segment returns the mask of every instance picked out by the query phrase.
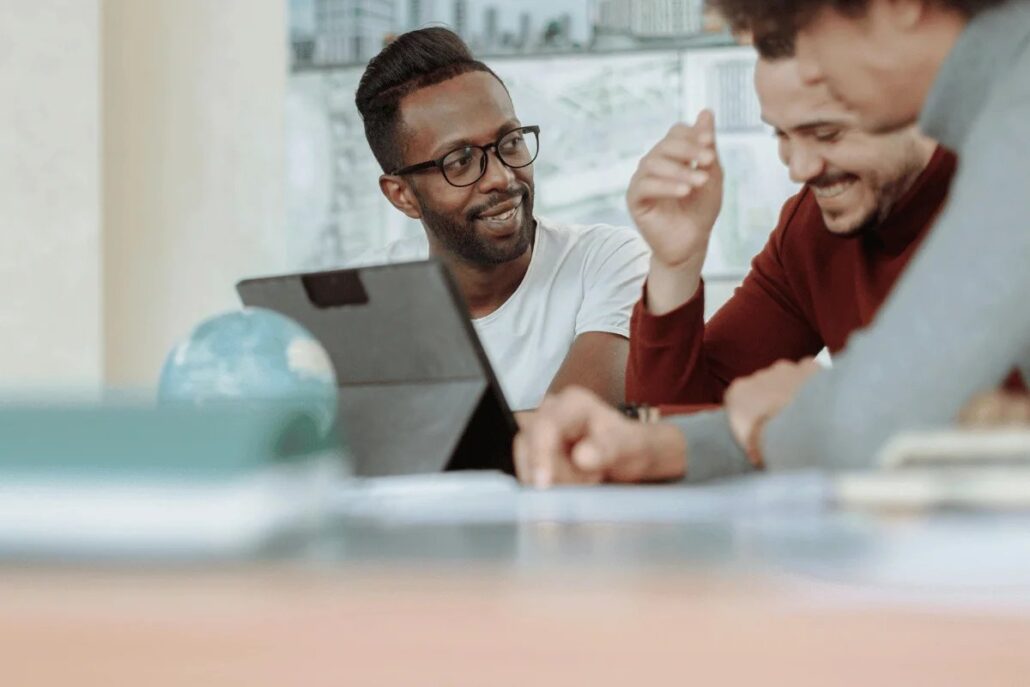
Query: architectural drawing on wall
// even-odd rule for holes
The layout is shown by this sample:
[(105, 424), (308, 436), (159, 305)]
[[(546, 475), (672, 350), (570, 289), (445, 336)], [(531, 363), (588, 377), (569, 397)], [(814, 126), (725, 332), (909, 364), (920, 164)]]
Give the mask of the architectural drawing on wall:
[[(741, 274), (775, 224), (783, 201), (796, 190), (779, 161), (774, 138), (762, 121), (752, 82), (755, 55), (750, 48), (728, 45), (700, 0), (528, 0), (515, 6), (480, 0), (291, 0), (295, 65), (288, 94), (288, 198), (291, 263), (304, 268), (322, 268), (363, 261), (382, 253), (388, 243), (423, 231), (420, 225), (393, 209), (378, 190), (379, 167), (370, 153), (353, 99), (364, 65), (391, 33), (441, 21), (457, 29), (507, 84), (522, 122), (541, 125), (541, 152), (534, 166), (538, 213), (565, 222), (631, 224), (624, 200), (626, 187), (641, 157), (678, 121), (692, 121), (704, 106), (715, 110), (721, 156), (726, 172), (724, 203), (706, 267), (707, 274)], [(557, 49), (578, 44), (579, 52)]]
[(307, 0), (310, 15), (307, 24), (310, 28), (306, 31), (295, 28), (293, 32), (294, 66), (363, 63), (382, 50), (384, 38), (394, 32), (397, 24), (397, 9), (395, 0)]
[(291, 40), (294, 70), (345, 66), (364, 63), (394, 34), (428, 25), (447, 25), (461, 35), (478, 55), (485, 56), (572, 52), (605, 52), (729, 43), (730, 39), (724, 23), (707, 6), (705, 0), (521, 0), (517, 3), (503, 3), (496, 0), (290, 0)]
[(697, 38), (704, 36), (725, 36), (725, 25), (718, 14), (708, 8), (704, 0), (597, 0), (593, 14), (594, 47), (612, 48), (623, 47), (672, 46), (684, 42), (695, 44)]
[[(721, 159), (726, 170), (724, 202), (706, 270), (709, 274), (740, 274), (775, 225), (782, 202), (796, 190), (779, 161), (773, 136), (761, 121), (757, 101), (750, 83), (754, 62), (752, 49), (735, 47), (691, 51), (658, 51), (604, 56), (558, 55), (496, 59), (490, 63), (508, 86), (521, 121), (541, 125), (541, 152), (535, 166), (538, 213), (558, 220), (582, 223), (601, 222), (631, 225), (624, 199), (626, 187), (641, 157), (678, 121), (692, 121), (704, 106), (716, 111)], [(350, 263), (381, 252), (390, 242), (422, 231), (421, 226), (393, 209), (380, 194), (377, 181), (381, 171), (368, 148), (353, 98), (362, 69), (351, 67), (295, 75), (291, 81), (289, 111), (290, 139), (290, 231), (295, 240), (295, 261), (299, 266), (317, 268)]]

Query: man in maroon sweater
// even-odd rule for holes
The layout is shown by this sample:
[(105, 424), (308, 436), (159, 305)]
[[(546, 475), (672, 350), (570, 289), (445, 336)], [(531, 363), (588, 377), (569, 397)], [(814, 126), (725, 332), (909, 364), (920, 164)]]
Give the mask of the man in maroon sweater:
[[(633, 312), (627, 379), (627, 401), (657, 405), (719, 404), (730, 382), (784, 359), (796, 360), (815, 355), (825, 346), (833, 353), (843, 348), (852, 332), (869, 324), (941, 209), (955, 168), (955, 157), (911, 128), (889, 135), (870, 135), (857, 130), (853, 116), (822, 87), (803, 86), (792, 60), (758, 63), (755, 80), (764, 119), (776, 129), (781, 156), (794, 180), (806, 186), (783, 206), (779, 222), (740, 288), (706, 325), (704, 321), (704, 286), (700, 273), (721, 201), (722, 179), (711, 116), (704, 112), (694, 127), (678, 126), (643, 159), (627, 198), (636, 223), (654, 251), (644, 296)], [(688, 158), (701, 160), (688, 179), (681, 178), (677, 161)], [(681, 221), (686, 209), (690, 222)]]

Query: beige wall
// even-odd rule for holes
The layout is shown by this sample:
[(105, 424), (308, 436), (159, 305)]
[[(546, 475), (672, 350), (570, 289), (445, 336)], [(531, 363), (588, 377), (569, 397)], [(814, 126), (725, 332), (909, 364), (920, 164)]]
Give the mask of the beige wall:
[(236, 305), (232, 284), (243, 276), (283, 268), (284, 107), (287, 62), (285, 0), (0, 0), (0, 290), (0, 389), (97, 388), (103, 384), (137, 387), (155, 384), (165, 352), (202, 317)]
[(102, 353), (100, 275), (99, 80), (99, 0), (0, 0), (0, 290), (0, 390), (46, 387), (91, 388), (100, 383)]
[(104, 186), (104, 369), (107, 382), (117, 386), (141, 386), (155, 383), (165, 352), (201, 318), (237, 305), (232, 285), (243, 276), (282, 269), (284, 212), (284, 117), (287, 70), (285, 0), (106, 0), (103, 20)]

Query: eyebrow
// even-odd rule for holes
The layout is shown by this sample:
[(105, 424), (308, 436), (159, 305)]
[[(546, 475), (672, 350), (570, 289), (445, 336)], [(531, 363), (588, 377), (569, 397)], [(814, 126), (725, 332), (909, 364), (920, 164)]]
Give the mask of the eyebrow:
[[(457, 138), (445, 142), (435, 147), (432, 154), (433, 158), (470, 145), (479, 145), (466, 138)], [(508, 132), (521, 127), (523, 125), (516, 119), (511, 119), (500, 126), (495, 132), (495, 137), (499, 137)]]
[(760, 120), (771, 127), (778, 133), (782, 133), (788, 130), (792, 132), (805, 133), (817, 129), (825, 127), (831, 127), (844, 128), (848, 126), (847, 123), (837, 120), (832, 120), (826, 119), (807, 122), (784, 129), (769, 122), (763, 115)]

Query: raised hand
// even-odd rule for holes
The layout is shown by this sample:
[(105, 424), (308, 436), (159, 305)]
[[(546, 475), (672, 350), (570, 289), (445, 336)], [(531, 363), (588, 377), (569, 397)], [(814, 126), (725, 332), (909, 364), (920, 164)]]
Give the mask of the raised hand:
[(639, 230), (652, 249), (654, 261), (667, 268), (679, 268), (696, 261), (699, 272), (705, 256), (711, 232), (721, 208), (723, 185), (723, 174), (716, 150), (714, 117), (710, 110), (703, 110), (694, 125), (678, 124), (642, 159), (631, 181), (627, 195), (628, 208)]

